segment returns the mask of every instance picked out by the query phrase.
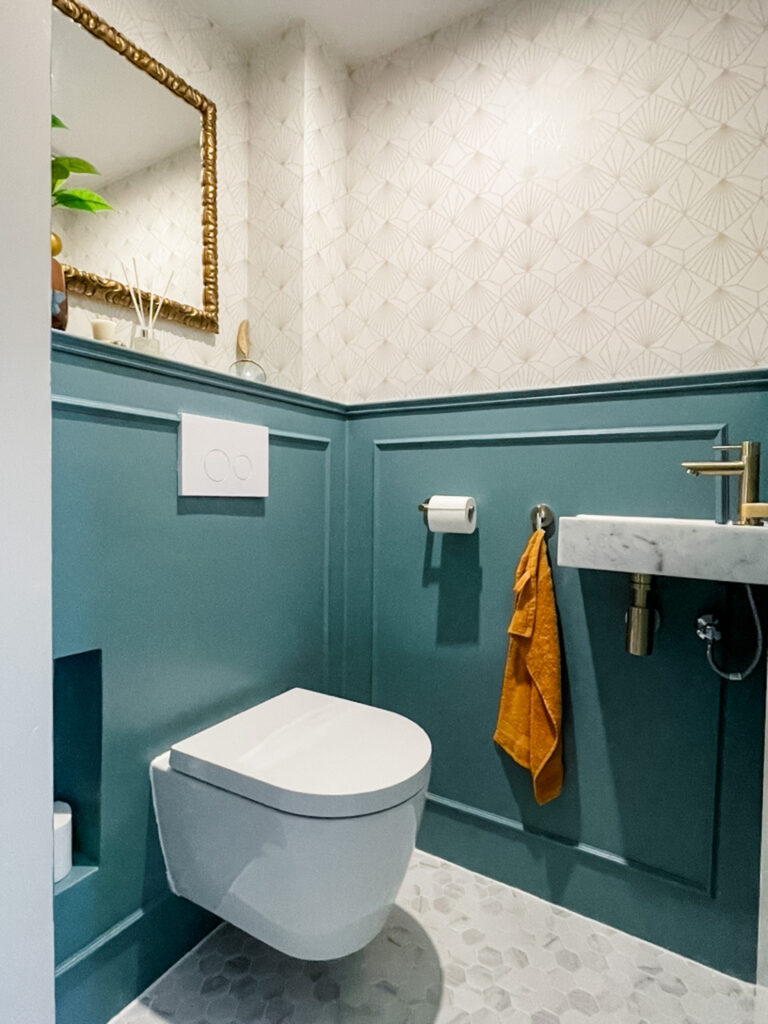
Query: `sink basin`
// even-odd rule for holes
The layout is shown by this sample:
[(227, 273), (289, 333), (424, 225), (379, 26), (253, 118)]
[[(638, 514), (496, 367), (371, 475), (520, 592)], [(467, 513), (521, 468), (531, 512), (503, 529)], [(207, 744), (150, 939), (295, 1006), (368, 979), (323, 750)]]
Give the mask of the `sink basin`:
[(710, 520), (596, 515), (580, 515), (558, 518), (558, 565), (613, 571), (759, 584), (768, 584), (768, 528), (757, 526), (736, 526), (732, 524), (718, 524)]

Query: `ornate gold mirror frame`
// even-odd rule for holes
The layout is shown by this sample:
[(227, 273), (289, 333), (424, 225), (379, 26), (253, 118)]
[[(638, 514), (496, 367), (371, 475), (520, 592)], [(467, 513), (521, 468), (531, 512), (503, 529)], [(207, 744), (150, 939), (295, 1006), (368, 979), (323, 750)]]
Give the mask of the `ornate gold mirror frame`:
[[(201, 116), (202, 200), (202, 309), (169, 299), (163, 303), (161, 317), (201, 331), (214, 333), (218, 331), (217, 187), (216, 180), (216, 105), (146, 52), (135, 45), (83, 4), (72, 0), (52, 0), (53, 6), (184, 101), (198, 110)], [(63, 264), (69, 292), (120, 306), (133, 307), (130, 292), (126, 284)], [(142, 292), (147, 307), (150, 293)]]

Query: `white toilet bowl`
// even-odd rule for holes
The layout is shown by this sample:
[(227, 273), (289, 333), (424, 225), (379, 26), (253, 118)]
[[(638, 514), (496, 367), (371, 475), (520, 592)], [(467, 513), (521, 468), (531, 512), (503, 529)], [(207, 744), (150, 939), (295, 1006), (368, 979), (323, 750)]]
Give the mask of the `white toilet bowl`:
[(171, 889), (287, 954), (301, 959), (322, 960), (341, 957), (366, 945), (382, 928), (413, 853), (429, 778), (431, 747), (427, 734), (413, 722), (394, 713), (303, 689), (293, 689), (182, 741), (151, 761), (150, 774), (156, 816)]

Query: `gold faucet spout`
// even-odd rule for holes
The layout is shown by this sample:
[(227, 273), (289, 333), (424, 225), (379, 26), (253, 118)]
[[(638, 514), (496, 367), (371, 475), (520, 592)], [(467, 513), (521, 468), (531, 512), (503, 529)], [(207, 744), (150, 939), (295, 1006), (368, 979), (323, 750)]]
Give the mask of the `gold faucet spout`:
[(733, 460), (725, 460), (717, 462), (690, 461), (681, 463), (687, 474), (695, 476), (739, 476), (740, 480), (738, 514), (734, 522), (739, 525), (761, 525), (761, 519), (753, 506), (758, 502), (760, 446), (758, 442), (747, 441), (737, 445), (724, 445), (714, 446), (715, 450), (725, 451), (732, 450), (738, 451), (739, 457)]
[(722, 476), (741, 475), (745, 469), (745, 463), (741, 460), (735, 460), (731, 461), (707, 462), (684, 462), (680, 464), (686, 471), (689, 475), (718, 475)]

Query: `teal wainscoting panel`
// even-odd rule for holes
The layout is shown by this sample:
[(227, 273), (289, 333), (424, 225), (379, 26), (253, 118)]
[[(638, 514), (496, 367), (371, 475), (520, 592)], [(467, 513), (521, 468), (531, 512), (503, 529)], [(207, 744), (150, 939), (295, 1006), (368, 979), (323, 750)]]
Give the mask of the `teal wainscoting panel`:
[[(492, 743), (505, 655), (514, 567), (530, 532), (529, 509), (542, 501), (559, 516), (592, 513), (720, 517), (726, 512), (721, 482), (685, 477), (679, 461), (709, 457), (711, 445), (750, 438), (767, 441), (768, 390), (764, 381), (747, 388), (734, 386), (669, 393), (637, 391), (494, 402), (481, 408), (468, 403), (353, 412), (350, 436), (347, 656), (344, 693), (411, 716), (429, 732), (435, 748), (431, 792), (419, 841), (420, 847), (742, 977), (755, 978), (765, 664), (745, 683), (723, 683), (709, 669), (693, 625), (701, 612), (714, 611), (723, 623), (733, 668), (749, 659), (751, 638), (743, 587), (663, 577), (655, 585), (662, 622), (652, 657), (635, 659), (624, 652), (624, 616), (629, 600), (629, 579), (623, 575), (554, 567), (564, 658), (565, 786), (560, 798), (541, 808), (533, 800), (530, 777)], [(416, 505), (432, 493), (472, 494), (478, 501), (478, 529), (472, 536), (429, 534)]]
[[(339, 687), (343, 588), (345, 422), (335, 409), (268, 397), (210, 373), (191, 384), (181, 367), (178, 375), (154, 371), (151, 361), (104, 362), (100, 345), (56, 349), (53, 364), (54, 418), (54, 652), (60, 666), (76, 663), (81, 652), (101, 652), (101, 771), (99, 869), (56, 894), (56, 958), (59, 969), (59, 1023), (101, 1024), (200, 938), (216, 921), (198, 908), (169, 895), (151, 804), (148, 770), (149, 760), (176, 740), (295, 685), (326, 691)], [(265, 424), (270, 430), (270, 496), (265, 499), (210, 499), (177, 497), (177, 415), (180, 410)]]
[[(557, 514), (600, 513), (724, 517), (724, 484), (684, 476), (679, 461), (708, 457), (711, 444), (754, 438), (767, 442), (768, 374), (421, 402), (349, 409), (59, 335), (54, 344), (54, 646), (57, 659), (101, 651), (102, 738), (98, 868), (57, 892), (55, 903), (60, 1024), (102, 1024), (213, 926), (216, 919), (168, 893), (150, 802), (147, 763), (173, 741), (295, 684), (335, 692), (405, 713), (426, 727), (434, 743), (434, 772), (419, 844), (428, 850), (747, 979), (755, 976), (765, 665), (745, 684), (720, 682), (709, 670), (692, 628), (698, 613), (714, 611), (724, 623), (732, 670), (750, 656), (743, 587), (663, 578), (655, 586), (663, 620), (653, 657), (634, 660), (622, 650), (629, 581), (621, 575), (554, 567), (564, 653), (565, 788), (559, 800), (539, 809), (526, 774), (492, 746), (515, 564), (528, 535), (530, 506), (547, 501)], [(264, 500), (179, 499), (176, 494), (177, 420), (180, 411), (262, 423), (270, 428), (271, 496)], [(479, 502), (479, 528), (473, 536), (432, 536), (426, 531), (417, 504), (431, 493), (472, 493)], [(764, 619), (768, 613), (764, 588), (756, 588)]]
[(207, 934), (218, 923), (217, 919), (184, 900), (167, 895), (138, 910), (114, 926), (74, 956), (56, 967), (56, 1024), (83, 1024), (90, 1021), (108, 1021)]

